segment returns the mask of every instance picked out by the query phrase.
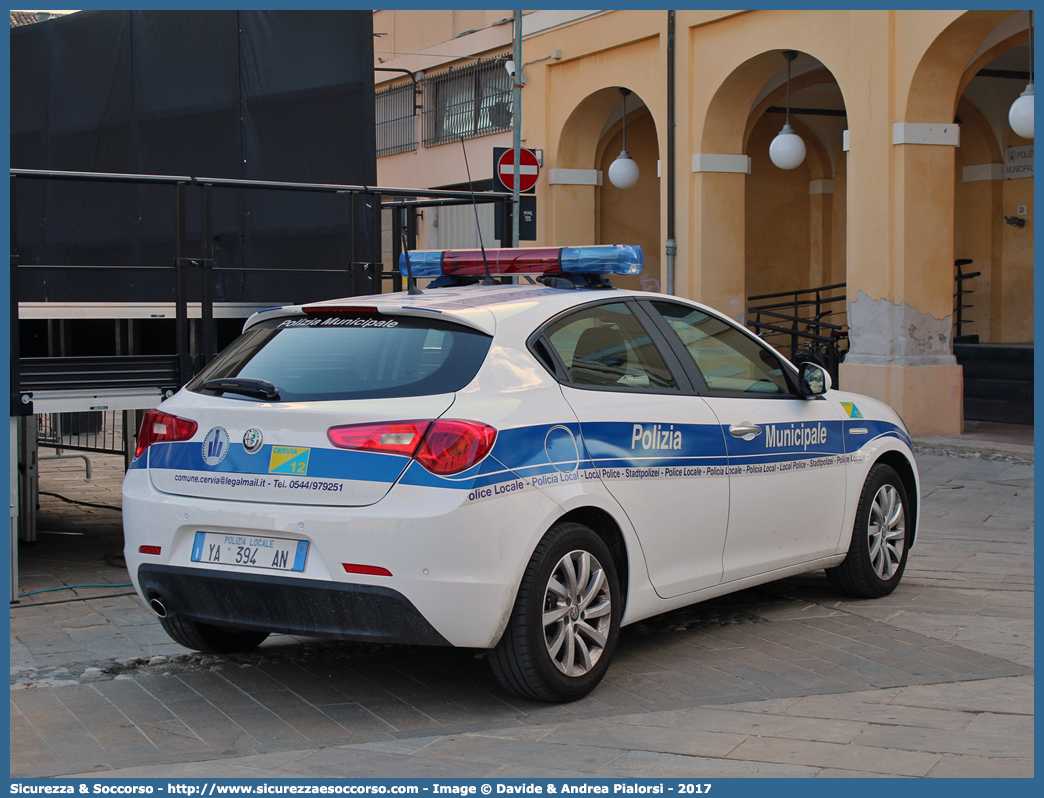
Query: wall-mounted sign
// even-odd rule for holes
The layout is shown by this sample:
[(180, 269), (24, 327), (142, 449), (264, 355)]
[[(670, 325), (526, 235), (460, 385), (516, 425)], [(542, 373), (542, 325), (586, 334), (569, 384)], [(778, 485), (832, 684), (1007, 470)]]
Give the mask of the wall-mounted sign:
[[(514, 185), (514, 150), (510, 148), (504, 148), (494, 147), (494, 190), (512, 192)], [(519, 154), (520, 165), (519, 170), (519, 192), (530, 193), (534, 188), (538, 178), (540, 169), (540, 162), (533, 150), (522, 148)]]
[[(535, 241), (537, 237), (536, 217), (537, 213), (537, 196), (522, 194), (520, 198), (520, 208), (519, 241)], [(494, 218), (494, 236), (499, 239), (504, 237), (501, 231), (502, 213), (495, 213)], [(511, 214), (512, 210), (511, 203), (508, 202), (507, 213), (503, 215), (506, 219), (508, 233), (506, 237), (510, 240), (512, 227)]]
[(1005, 179), (1034, 178), (1034, 167), (1033, 144), (1007, 148), (1005, 152)]

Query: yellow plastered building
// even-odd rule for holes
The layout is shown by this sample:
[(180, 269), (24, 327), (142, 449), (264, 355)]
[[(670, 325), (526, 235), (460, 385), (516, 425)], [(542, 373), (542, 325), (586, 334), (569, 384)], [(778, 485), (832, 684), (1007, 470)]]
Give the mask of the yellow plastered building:
[[(845, 283), (850, 350), (840, 370), (842, 387), (885, 400), (901, 413), (914, 435), (959, 433), (963, 425), (962, 372), (953, 355), (956, 258), (974, 261), (964, 269), (978, 271), (962, 331), (990, 344), (1033, 342), (1033, 142), (1019, 137), (1008, 124), (1008, 110), (1030, 82), (1030, 19), (1027, 11), (705, 11), (529, 11), (522, 14), (521, 103), (517, 110), (497, 72), (513, 54), (513, 11), (381, 10), (373, 14), (380, 186), (466, 187), (465, 151), (473, 182), (487, 185), (493, 174), (492, 147), (511, 147), (516, 110), (524, 146), (543, 155), (537, 186), (536, 245), (641, 244), (647, 257), (643, 276), (615, 281), (624, 287), (672, 292), (703, 302), (742, 321), (751, 296)], [(419, 246), (477, 246), (459, 209), (425, 209)], [(789, 122), (807, 153), (797, 168), (781, 169), (770, 159), (770, 147), (783, 126), (789, 96)], [(626, 149), (640, 171), (637, 184), (623, 190), (610, 183), (607, 171), (622, 150), (626, 101)], [(398, 91), (416, 99), (414, 117), (391, 119), (380, 97)], [(669, 264), (668, 239), (676, 242), (676, 255)]]

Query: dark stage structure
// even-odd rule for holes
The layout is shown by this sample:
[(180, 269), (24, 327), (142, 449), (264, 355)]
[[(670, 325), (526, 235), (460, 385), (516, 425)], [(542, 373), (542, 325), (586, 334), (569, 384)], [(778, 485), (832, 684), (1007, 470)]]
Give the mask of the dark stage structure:
[[(376, 185), (371, 12), (360, 11), (87, 11), (11, 30), (11, 167), (18, 169), (368, 186)], [(224, 187), (213, 192), (210, 233), (214, 267), (257, 269), (248, 276), (225, 271), (213, 282), (216, 302), (251, 302), (277, 298), (299, 300), (363, 287), (327, 278), (265, 274), (268, 268), (356, 269), (380, 262), (378, 208), (342, 195)], [(170, 266), (176, 239), (173, 188), (162, 184), (16, 180), (17, 212), (14, 255), (19, 265)], [(141, 283), (124, 284), (68, 271), (23, 284), (23, 302), (73, 296), (80, 301), (135, 301)], [(185, 192), (186, 256), (205, 257), (201, 190)]]

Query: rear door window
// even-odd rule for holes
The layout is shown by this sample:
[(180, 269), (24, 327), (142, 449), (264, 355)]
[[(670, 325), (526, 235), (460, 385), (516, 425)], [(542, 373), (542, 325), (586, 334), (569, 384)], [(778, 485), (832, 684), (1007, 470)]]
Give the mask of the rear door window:
[(573, 386), (646, 391), (678, 390), (672, 374), (648, 333), (626, 304), (621, 302), (586, 307), (550, 325), (544, 334), (564, 365)]
[(307, 316), (266, 320), (251, 328), (215, 359), (205, 370), (187, 385), (189, 390), (199, 393), (249, 399), (232, 391), (203, 386), (206, 382), (223, 379), (262, 380), (272, 384), (278, 392), (278, 402), (318, 401), (435, 395), (460, 390), (474, 378), (489, 349), (491, 337), (454, 323), (412, 317), (368, 314), (357, 316)]

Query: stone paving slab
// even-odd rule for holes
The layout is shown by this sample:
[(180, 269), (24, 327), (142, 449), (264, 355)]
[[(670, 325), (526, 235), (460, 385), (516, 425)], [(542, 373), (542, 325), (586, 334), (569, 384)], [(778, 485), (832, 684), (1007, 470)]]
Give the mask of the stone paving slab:
[(853, 744), (884, 748), (898, 747), (904, 750), (937, 753), (965, 754), (986, 757), (1011, 757), (1029, 760), (1033, 754), (1033, 744), (1032, 723), (1017, 722), (995, 729), (975, 729), (974, 722), (961, 730), (929, 730), (921, 728), (870, 725), (853, 740)]
[(1030, 779), (1034, 777), (1034, 763), (1031, 758), (1021, 759), (1006, 757), (993, 758), (977, 756), (953, 755), (944, 755), (927, 775), (931, 778), (967, 778), (971, 773), (977, 778), (1013, 778)]
[(598, 777), (637, 778), (654, 778), (675, 777), (684, 779), (751, 778), (811, 777), (817, 775), (817, 769), (799, 765), (792, 765), (769, 762), (735, 761), (705, 757), (692, 757), (645, 751), (634, 750), (626, 753), (598, 773)]
[(840, 695), (816, 696), (804, 697), (787, 702), (785, 706), (776, 708), (747, 705), (732, 708), (736, 711), (755, 713), (765, 712), (777, 718), (795, 717), (803, 723), (817, 719), (836, 719), (861, 723), (859, 731), (869, 722), (891, 726), (908, 726), (920, 729), (937, 729), (962, 730), (973, 720), (968, 713), (884, 704), (867, 703), (860, 701), (856, 692)]
[(670, 721), (671, 728), (731, 733), (736, 734), (777, 737), (802, 740), (831, 742), (843, 744), (851, 742), (865, 729), (866, 724), (859, 721), (831, 718), (761, 715), (708, 708), (693, 710), (682, 713), (680, 718)]
[(926, 776), (939, 760), (939, 755), (908, 751), (889, 746), (887, 755), (881, 755), (884, 749), (854, 745), (840, 745), (833, 743), (765, 738), (750, 738), (732, 752), (727, 758), (741, 760), (769, 761), (784, 764), (798, 764), (812, 767), (850, 769), (887, 775), (910, 776)]

